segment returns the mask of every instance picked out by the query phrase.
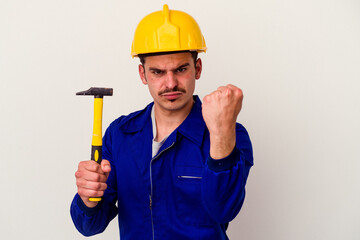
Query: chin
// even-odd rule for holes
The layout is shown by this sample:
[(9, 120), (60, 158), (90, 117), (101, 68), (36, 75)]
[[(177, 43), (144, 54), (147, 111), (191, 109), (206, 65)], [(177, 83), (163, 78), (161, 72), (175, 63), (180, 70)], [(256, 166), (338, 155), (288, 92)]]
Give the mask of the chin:
[(182, 100), (176, 99), (178, 100), (167, 101), (169, 102), (165, 105), (167, 106), (169, 110), (176, 111), (178, 111), (186, 108), (186, 107), (189, 103), (189, 101), (186, 101), (186, 102)]

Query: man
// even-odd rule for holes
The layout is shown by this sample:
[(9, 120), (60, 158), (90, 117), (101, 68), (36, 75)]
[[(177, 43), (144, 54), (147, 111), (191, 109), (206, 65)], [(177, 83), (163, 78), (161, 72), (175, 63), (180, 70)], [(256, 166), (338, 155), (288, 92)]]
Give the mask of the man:
[[(76, 176), (78, 191), (72, 203), (71, 214), (75, 225), (80, 232), (87, 237), (104, 231), (110, 221), (118, 214), (121, 239), (227, 239), (226, 230), (229, 222), (234, 219), (240, 210), (245, 196), (245, 186), (249, 171), (253, 163), (251, 142), (245, 128), (235, 121), (241, 109), (243, 95), (240, 89), (232, 85), (223, 86), (205, 97), (202, 104), (197, 96), (193, 96), (196, 80), (200, 78), (202, 69), (201, 59), (197, 58), (197, 52), (206, 51), (205, 41), (195, 20), (187, 14), (179, 11), (170, 11), (165, 4), (164, 9), (146, 16), (139, 24), (135, 33), (131, 55), (140, 57), (139, 73), (142, 83), (147, 85), (154, 101), (144, 109), (119, 118), (111, 123), (104, 136), (103, 143), (103, 156), (105, 160), (99, 165), (93, 161), (80, 162)], [(102, 197), (101, 203), (89, 201), (90, 197)]]

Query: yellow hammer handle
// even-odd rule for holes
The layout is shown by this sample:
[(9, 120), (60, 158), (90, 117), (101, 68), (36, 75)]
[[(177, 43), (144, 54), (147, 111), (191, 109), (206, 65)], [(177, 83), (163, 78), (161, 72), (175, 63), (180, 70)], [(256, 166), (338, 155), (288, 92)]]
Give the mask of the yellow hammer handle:
[[(95, 95), (94, 102), (94, 115), (93, 132), (92, 141), (91, 156), (91, 160), (93, 160), (100, 164), (102, 160), (102, 122), (103, 102), (103, 98), (101, 97), (96, 97)], [(96, 202), (101, 201), (102, 197), (92, 197), (88, 199), (90, 200), (88, 201), (92, 201)]]

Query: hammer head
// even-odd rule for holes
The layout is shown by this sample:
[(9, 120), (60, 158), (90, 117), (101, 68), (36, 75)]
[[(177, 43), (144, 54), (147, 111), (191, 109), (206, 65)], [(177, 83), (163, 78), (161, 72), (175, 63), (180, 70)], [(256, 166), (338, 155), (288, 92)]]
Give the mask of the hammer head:
[(85, 91), (79, 92), (75, 94), (78, 95), (93, 95), (98, 98), (102, 98), (104, 96), (112, 96), (113, 94), (113, 89), (111, 88), (101, 88), (91, 87), (91, 88)]

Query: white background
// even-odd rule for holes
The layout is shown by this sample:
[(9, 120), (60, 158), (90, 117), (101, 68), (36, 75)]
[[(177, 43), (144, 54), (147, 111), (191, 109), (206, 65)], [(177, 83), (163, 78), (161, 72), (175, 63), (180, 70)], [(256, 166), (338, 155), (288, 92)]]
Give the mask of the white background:
[[(221, 85), (232, 83), (242, 88), (245, 94), (243, 109), (238, 119), (248, 129), (253, 143), (255, 163), (248, 180), (246, 201), (241, 212), (231, 224), (228, 232), (231, 239), (264, 240), (360, 239), (360, 126), (360, 2), (356, 0), (259, 0), (248, 1), (168, 0), (169, 8), (182, 10), (194, 16), (200, 25), (208, 45), (208, 53), (200, 55), (204, 66), (202, 78), (198, 81), (196, 92), (201, 98)], [(90, 158), (93, 102), (92, 97), (76, 97), (75, 93), (93, 86), (114, 88), (114, 96), (104, 99), (104, 128), (116, 117), (142, 108), (151, 101), (147, 88), (141, 84), (137, 71), (138, 59), (130, 59), (130, 48), (136, 24), (148, 13), (162, 9), (163, 1), (77, 0), (0, 0), (0, 146), (1, 152), (0, 195), (0, 239), (84, 239), (73, 226), (69, 212), (70, 203), (76, 191), (74, 175), (78, 162)], [(103, 234), (88, 239), (118, 239), (117, 221), (113, 221)]]

